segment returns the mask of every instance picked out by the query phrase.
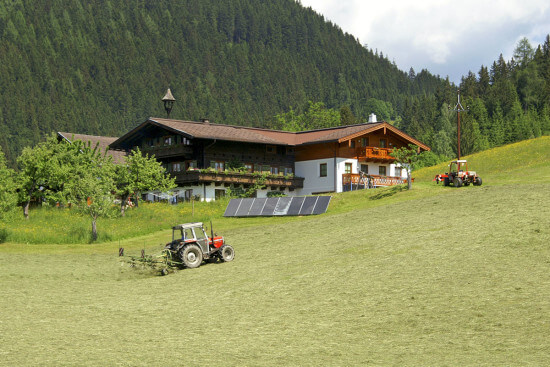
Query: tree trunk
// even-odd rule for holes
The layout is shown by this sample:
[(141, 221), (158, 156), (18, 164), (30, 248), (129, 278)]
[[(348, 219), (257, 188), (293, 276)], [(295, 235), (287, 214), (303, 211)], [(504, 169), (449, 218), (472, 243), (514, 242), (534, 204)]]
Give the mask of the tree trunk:
[(29, 220), (29, 214), (30, 198), (25, 204), (23, 207), (23, 211), (25, 219)]
[(408, 186), (408, 190), (410, 190), (412, 188), (411, 173), (410, 169), (407, 169), (407, 176)]
[(35, 185), (34, 181), (31, 187), (28, 192), (28, 196), (29, 198), (23, 208), (24, 215), (25, 219), (29, 220), (29, 209), (32, 196), (36, 183)]
[(94, 242), (96, 241), (98, 236), (97, 236), (96, 219), (98, 218), (94, 217), (92, 219), (92, 242)]
[(124, 217), (125, 215), (125, 206), (127, 205), (125, 205), (127, 201), (127, 199), (125, 200), (121, 199), (121, 209), (120, 207), (121, 212), (121, 216)]
[(137, 208), (139, 205), (139, 195), (141, 194), (137, 193), (135, 195), (136, 200), (135, 205)]

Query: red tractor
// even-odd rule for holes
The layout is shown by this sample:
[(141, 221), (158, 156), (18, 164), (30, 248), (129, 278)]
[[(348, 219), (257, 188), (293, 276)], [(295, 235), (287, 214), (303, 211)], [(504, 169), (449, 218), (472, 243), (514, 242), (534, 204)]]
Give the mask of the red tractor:
[(213, 230), (209, 238), (204, 228), (203, 223), (197, 222), (195, 223), (189, 223), (178, 225), (173, 227), (173, 231), (172, 242), (165, 245), (165, 250), (168, 250), (172, 257), (180, 260), (184, 267), (189, 268), (195, 268), (200, 266), (203, 260), (209, 263), (219, 261), (224, 262), (233, 261), (235, 254), (233, 247), (225, 243), (223, 236), (214, 237)]
[(441, 181), (443, 181), (445, 186), (449, 186), (451, 184), (455, 187), (467, 186), (471, 184), (478, 186), (482, 185), (482, 179), (477, 175), (475, 171), (469, 171), (467, 165), (467, 160), (455, 160), (450, 163), (449, 167), (449, 171), (444, 174), (440, 175), (436, 175), (435, 179), (438, 184)]

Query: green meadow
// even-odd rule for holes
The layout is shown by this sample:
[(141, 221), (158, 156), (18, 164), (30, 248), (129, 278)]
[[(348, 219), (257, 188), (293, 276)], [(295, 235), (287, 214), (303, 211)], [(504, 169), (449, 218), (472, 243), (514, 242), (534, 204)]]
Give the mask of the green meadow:
[[(126, 217), (98, 222), (101, 243), (89, 244), (85, 235), (63, 235), (75, 223), (85, 229), (88, 222), (67, 210), (45, 209), (31, 211), (31, 220), (6, 222), (7, 242), (0, 245), (0, 365), (89, 366), (150, 366), (154, 365), (229, 366), (338, 366), (387, 365), (428, 366), (550, 365), (550, 137), (543, 137), (467, 156), (471, 168), (483, 177), (484, 186), (455, 189), (434, 183), (433, 175), (444, 172), (445, 166), (427, 168), (414, 172), (413, 191), (397, 187), (352, 192), (334, 195), (326, 215), (295, 218), (222, 218), (225, 204), (196, 204), (194, 217), (189, 206), (143, 205), (128, 212)], [(235, 247), (236, 257), (232, 263), (202, 265), (199, 269), (184, 270), (162, 277), (146, 270), (133, 269), (117, 258), (119, 245), (129, 254), (156, 253), (171, 237), (170, 225), (197, 220), (214, 222), (214, 230)]]

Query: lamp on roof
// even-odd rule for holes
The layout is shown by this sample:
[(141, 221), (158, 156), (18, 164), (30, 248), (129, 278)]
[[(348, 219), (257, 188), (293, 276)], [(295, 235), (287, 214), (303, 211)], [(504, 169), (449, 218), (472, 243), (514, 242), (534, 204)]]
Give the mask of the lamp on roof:
[(162, 99), (164, 106), (165, 109), (167, 114), (167, 118), (169, 118), (175, 99), (172, 94), (170, 90), (170, 88), (168, 88), (165, 95)]

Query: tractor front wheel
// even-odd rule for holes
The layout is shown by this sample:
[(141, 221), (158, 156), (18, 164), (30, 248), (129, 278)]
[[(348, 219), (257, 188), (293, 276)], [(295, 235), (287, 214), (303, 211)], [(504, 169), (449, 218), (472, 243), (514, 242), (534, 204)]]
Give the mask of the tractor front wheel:
[(186, 268), (196, 268), (200, 266), (203, 260), (202, 252), (198, 245), (194, 244), (190, 244), (183, 247), (178, 253), (179, 257)]
[(228, 262), (233, 260), (235, 256), (235, 253), (233, 247), (230, 245), (225, 245), (219, 250), (220, 256), (220, 260), (223, 262)]
[(463, 183), (462, 179), (458, 177), (455, 177), (455, 178), (453, 182), (454, 187), (458, 188), (461, 187), (462, 187)]
[(473, 183), (476, 186), (481, 186), (482, 184), (482, 179), (480, 177), (476, 177)]

